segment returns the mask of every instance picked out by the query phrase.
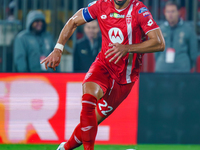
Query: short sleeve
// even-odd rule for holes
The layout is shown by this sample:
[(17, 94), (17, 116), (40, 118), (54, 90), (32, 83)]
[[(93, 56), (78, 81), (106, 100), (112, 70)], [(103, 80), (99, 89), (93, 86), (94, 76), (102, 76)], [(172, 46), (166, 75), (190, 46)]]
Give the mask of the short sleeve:
[(159, 27), (155, 21), (154, 20), (150, 12), (145, 5), (141, 4), (140, 5), (136, 10), (137, 20), (138, 22), (145, 34), (147, 34), (151, 31), (155, 30), (155, 29), (159, 28)]
[(89, 7), (84, 8), (83, 11), (83, 17), (87, 23), (88, 22), (89, 22), (96, 19), (97, 17), (98, 12), (99, 8), (98, 5), (99, 7), (99, 1), (95, 1), (91, 3), (87, 6)]

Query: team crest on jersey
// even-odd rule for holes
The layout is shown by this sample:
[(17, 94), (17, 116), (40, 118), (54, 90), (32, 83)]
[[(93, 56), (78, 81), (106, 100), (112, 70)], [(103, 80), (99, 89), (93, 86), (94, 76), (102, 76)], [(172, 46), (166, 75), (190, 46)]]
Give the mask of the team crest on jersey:
[(132, 22), (132, 17), (129, 13), (126, 17), (126, 21), (128, 25), (129, 24)]
[(97, 1), (94, 1), (90, 3), (89, 2), (88, 7), (89, 7), (95, 4)]
[(119, 18), (125, 18), (125, 15), (121, 15), (117, 13), (112, 13), (111, 12), (110, 17)]
[(147, 11), (149, 10), (145, 7), (143, 7), (137, 12), (140, 14)]
[(124, 36), (122, 32), (119, 28), (113, 27), (115, 28), (111, 28), (108, 33), (109, 35), (109, 37), (112, 43), (119, 43), (119, 44), (123, 43), (124, 39)]

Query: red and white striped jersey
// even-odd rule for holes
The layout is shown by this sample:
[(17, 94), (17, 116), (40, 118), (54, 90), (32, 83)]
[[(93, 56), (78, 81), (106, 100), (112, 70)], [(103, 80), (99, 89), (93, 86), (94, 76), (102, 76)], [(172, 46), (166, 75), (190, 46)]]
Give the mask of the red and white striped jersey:
[[(96, 19), (98, 20), (102, 35), (102, 47), (101, 51), (98, 55), (96, 61), (100, 61), (108, 70), (112, 78), (114, 78), (118, 83), (123, 84), (134, 82), (138, 79), (140, 67), (142, 60), (143, 54), (133, 53), (128, 53), (115, 65), (113, 60), (113, 62), (109, 62), (110, 58), (106, 59), (105, 56), (105, 52), (110, 49), (109, 44), (116, 43), (124, 44), (124, 45), (142, 43), (142, 37), (149, 32), (158, 28), (159, 28), (155, 21), (153, 19), (151, 14), (145, 5), (141, 2), (137, 0), (130, 0), (129, 5), (125, 9), (121, 10), (117, 10), (114, 5), (114, 0), (99, 0), (92, 3), (86, 8), (83, 9), (83, 16), (86, 22)], [(129, 55), (133, 56), (132, 63), (129, 62)]]

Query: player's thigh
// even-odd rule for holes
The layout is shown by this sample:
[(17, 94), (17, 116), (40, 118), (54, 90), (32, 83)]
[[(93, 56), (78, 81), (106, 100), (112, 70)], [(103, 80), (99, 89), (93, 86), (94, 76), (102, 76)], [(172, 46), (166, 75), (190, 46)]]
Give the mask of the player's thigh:
[(97, 108), (96, 108), (98, 113), (102, 118), (101, 120), (103, 120), (103, 118), (107, 118), (109, 115), (113, 113), (116, 109), (126, 98), (130, 92), (134, 84), (134, 83), (123, 85), (121, 85), (115, 82), (114, 84), (110, 90), (107, 90), (107, 92), (97, 103)]
[(104, 96), (111, 84), (110, 78), (111, 78), (109, 73), (102, 64), (101, 64), (97, 61), (95, 61), (91, 66), (85, 77), (84, 81), (83, 82), (83, 94), (91, 94), (95, 96), (98, 100)]

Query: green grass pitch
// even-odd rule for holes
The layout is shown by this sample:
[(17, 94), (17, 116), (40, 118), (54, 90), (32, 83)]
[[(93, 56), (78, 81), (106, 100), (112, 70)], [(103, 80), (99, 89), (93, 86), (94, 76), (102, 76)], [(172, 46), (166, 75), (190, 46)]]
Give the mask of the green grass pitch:
[[(128, 145), (127, 146), (121, 145), (95, 145), (95, 150), (129, 150), (133, 149), (138, 150), (200, 150), (200, 145), (138, 145), (134, 146)], [(59, 145), (28, 145), (22, 145), (18, 144), (14, 145), (10, 144), (11, 145), (1, 144), (0, 145), (0, 150), (56, 150), (58, 146)], [(76, 149), (77, 150), (83, 150), (83, 148), (82, 146)]]

